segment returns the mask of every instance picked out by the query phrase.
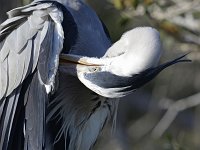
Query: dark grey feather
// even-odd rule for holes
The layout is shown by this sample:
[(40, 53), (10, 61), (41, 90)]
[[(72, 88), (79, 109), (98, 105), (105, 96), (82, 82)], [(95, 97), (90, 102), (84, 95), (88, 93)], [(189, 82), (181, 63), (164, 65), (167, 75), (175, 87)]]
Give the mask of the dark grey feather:
[(14, 90), (12, 94), (11, 95), (4, 99), (3, 105), (0, 105), (2, 112), (0, 115), (1, 119), (0, 124), (0, 149), (7, 149), (8, 147), (9, 139), (12, 126), (13, 120), (15, 113), (16, 107), (18, 102), (20, 87), (18, 89)]
[(45, 104), (48, 98), (47, 95), (45, 88), (41, 80), (38, 72), (37, 71), (34, 75), (33, 79), (30, 84), (30, 86), (26, 94), (25, 99), (27, 102), (25, 106), (25, 132), (26, 130), (25, 139), (25, 143), (24, 150), (42, 150), (44, 146), (45, 124)]

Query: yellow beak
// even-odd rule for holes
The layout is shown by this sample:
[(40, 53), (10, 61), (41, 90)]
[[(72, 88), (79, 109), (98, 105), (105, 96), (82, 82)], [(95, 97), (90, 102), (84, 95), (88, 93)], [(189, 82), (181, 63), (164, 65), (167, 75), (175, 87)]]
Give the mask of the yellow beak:
[(61, 54), (60, 57), (60, 62), (61, 66), (63, 63), (63, 65), (70, 64), (74, 64), (88, 66), (101, 66), (104, 64), (93, 63), (89, 62), (98, 58), (92, 58), (75, 55), (67, 54)]

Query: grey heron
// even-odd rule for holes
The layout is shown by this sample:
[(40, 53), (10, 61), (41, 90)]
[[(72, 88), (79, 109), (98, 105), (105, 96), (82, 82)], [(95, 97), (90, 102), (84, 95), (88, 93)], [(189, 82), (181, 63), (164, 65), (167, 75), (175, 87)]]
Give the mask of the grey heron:
[(115, 119), (118, 102), (117, 98), (123, 97), (139, 88), (152, 79), (161, 71), (167, 67), (179, 62), (186, 62), (190, 60), (182, 59), (185, 55), (163, 64), (158, 65), (161, 53), (161, 44), (158, 31), (150, 27), (141, 27), (130, 30), (123, 35), (120, 40), (112, 45), (106, 28), (92, 9), (80, 0), (37, 1), (37, 0), (28, 5), (14, 9), (8, 12), (8, 19), (0, 25), (0, 69), (1, 67), (0, 77), (0, 149), (21, 150), (63, 149), (76, 150), (87, 150), (91, 149), (104, 125), (111, 118)]

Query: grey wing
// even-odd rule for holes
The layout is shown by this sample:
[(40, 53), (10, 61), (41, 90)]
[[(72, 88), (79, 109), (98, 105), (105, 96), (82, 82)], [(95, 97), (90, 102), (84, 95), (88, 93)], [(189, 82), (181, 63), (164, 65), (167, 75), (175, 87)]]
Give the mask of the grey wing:
[[(25, 149), (41, 149), (41, 145), (44, 145), (43, 139), (45, 119), (45, 103), (47, 99), (47, 92), (44, 85), (48, 85), (53, 88), (54, 81), (59, 62), (59, 55), (63, 46), (64, 35), (61, 23), (62, 23), (63, 17), (62, 11), (52, 2), (34, 2), (29, 5), (11, 10), (8, 14), (9, 19), (0, 25), (0, 100), (0, 149), (12, 149), (10, 142), (15, 143), (17, 142), (12, 139), (15, 135), (21, 136), (15, 131), (20, 119), (24, 124), (24, 129), (20, 128), (21, 133), (25, 134)], [(25, 119), (21, 119), (23, 114)]]

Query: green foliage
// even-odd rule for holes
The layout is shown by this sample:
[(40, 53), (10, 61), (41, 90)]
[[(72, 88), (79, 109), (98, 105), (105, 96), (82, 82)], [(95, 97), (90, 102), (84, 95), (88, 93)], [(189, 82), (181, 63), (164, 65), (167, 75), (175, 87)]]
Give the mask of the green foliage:
[(31, 3), (32, 0), (21, 0), (23, 5), (27, 5), (27, 4)]
[(138, 1), (140, 0), (112, 0), (112, 2), (115, 8), (119, 10), (124, 10), (128, 8), (136, 8), (140, 2)]

